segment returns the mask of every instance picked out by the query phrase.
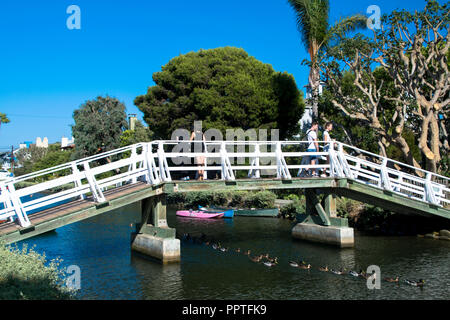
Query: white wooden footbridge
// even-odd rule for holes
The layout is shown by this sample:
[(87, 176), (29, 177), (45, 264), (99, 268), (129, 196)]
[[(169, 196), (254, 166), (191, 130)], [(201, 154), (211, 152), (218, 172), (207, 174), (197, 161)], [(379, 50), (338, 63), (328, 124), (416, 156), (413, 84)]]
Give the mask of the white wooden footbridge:
[[(214, 141), (204, 142), (204, 153), (191, 150), (192, 141), (156, 141), (147, 143), (139, 143), (22, 176), (11, 178), (0, 183), (0, 240), (10, 243), (28, 238), (135, 202), (153, 199), (143, 223), (156, 229), (155, 234), (173, 233), (167, 225), (165, 213), (165, 200), (161, 200), (163, 195), (173, 192), (186, 192), (211, 190), (306, 189), (310, 215), (316, 216), (319, 224), (326, 226), (342, 224), (336, 216), (331, 198), (337, 195), (351, 198), (401, 213), (450, 219), (450, 178), (420, 169), (338, 142), (332, 142), (327, 152), (304, 152), (307, 141), (292, 141), (263, 142), (255, 141)], [(298, 177), (299, 171), (313, 168), (324, 170), (327, 177)], [(181, 177), (197, 172), (200, 168), (205, 172), (203, 181), (182, 181)], [(312, 155), (322, 158), (319, 165), (311, 166), (305, 159)], [(207, 159), (202, 167), (192, 163), (199, 155)], [(321, 204), (313, 190), (326, 193)], [(319, 142), (320, 146), (325, 146), (325, 142)]]

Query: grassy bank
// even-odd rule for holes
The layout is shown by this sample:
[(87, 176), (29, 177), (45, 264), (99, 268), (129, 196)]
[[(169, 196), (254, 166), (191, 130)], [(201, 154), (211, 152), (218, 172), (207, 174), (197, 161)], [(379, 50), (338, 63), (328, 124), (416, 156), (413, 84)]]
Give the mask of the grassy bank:
[(1, 263), (0, 274), (0, 300), (53, 300), (70, 299), (75, 295), (65, 285), (65, 271), (59, 268), (61, 260), (54, 260), (47, 262), (45, 255), (42, 255), (24, 245), (21, 250), (0, 244), (0, 259)]

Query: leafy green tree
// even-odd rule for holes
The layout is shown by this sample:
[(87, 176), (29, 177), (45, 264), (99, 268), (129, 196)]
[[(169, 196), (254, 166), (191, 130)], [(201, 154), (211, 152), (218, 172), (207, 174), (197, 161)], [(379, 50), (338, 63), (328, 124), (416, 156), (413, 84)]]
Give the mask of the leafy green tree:
[(34, 163), (32, 166), (32, 171), (37, 171), (49, 168), (60, 165), (71, 161), (72, 150), (60, 150), (60, 144), (56, 143), (49, 146), (45, 155)]
[(115, 98), (98, 96), (95, 100), (90, 100), (85, 103), (78, 109), (74, 111), (73, 116), (75, 123), (72, 127), (72, 133), (75, 140), (75, 152), (73, 157), (78, 159), (98, 153), (108, 151), (120, 147), (120, 137), (127, 126), (125, 109), (125, 105)]
[[(61, 150), (61, 146), (60, 143), (50, 144), (48, 148), (37, 147), (33, 144), (28, 148), (24, 148), (18, 151), (16, 155), (19, 167), (15, 169), (15, 174), (18, 176), (41, 170), (64, 164), (70, 161), (73, 150)], [(65, 172), (59, 171), (43, 178), (45, 180), (51, 179), (63, 175)]]
[(5, 124), (10, 122), (10, 120), (8, 119), (6, 114), (0, 112), (0, 127), (1, 125), (1, 124), (5, 123)]
[(313, 116), (317, 119), (319, 115), (318, 107), (320, 78), (320, 67), (318, 61), (319, 52), (327, 47), (330, 42), (348, 33), (357, 29), (361, 29), (367, 27), (367, 17), (359, 14), (354, 15), (343, 18), (334, 25), (330, 26), (329, 21), (330, 5), (328, 0), (288, 0), (288, 2), (294, 10), (296, 15), (296, 21), (298, 29), (301, 35), (302, 41), (311, 58), (309, 62), (310, 68), (309, 83), (312, 95), (311, 101), (313, 109)]
[(295, 134), (300, 130), (298, 123), (304, 112), (304, 104), (302, 95), (299, 91), (292, 75), (274, 71), (271, 65), (263, 63), (250, 56), (242, 49), (231, 47), (227, 47), (188, 53), (174, 58), (162, 67), (162, 71), (153, 74), (153, 79), (156, 85), (149, 88), (147, 94), (139, 96), (135, 99), (135, 104), (144, 114), (144, 120), (155, 133), (155, 138), (166, 139), (171, 138), (171, 133), (177, 128), (191, 129), (194, 120), (203, 120), (203, 129), (215, 128), (223, 132), (228, 128), (241, 128), (245, 130), (252, 128), (280, 129), (281, 138), (288, 137)]
[(150, 129), (144, 126), (141, 121), (137, 120), (135, 124), (135, 130), (125, 130), (121, 136), (120, 139), (120, 146), (122, 147), (135, 144), (141, 142), (148, 142), (152, 140), (153, 133), (152, 133)]

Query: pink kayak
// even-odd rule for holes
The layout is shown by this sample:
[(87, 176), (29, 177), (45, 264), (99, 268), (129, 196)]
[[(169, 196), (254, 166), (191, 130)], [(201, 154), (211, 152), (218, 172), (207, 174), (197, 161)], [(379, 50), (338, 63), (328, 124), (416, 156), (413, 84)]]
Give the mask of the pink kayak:
[(196, 211), (180, 210), (182, 211), (177, 211), (176, 214), (177, 216), (188, 217), (204, 219), (218, 218), (222, 218), (224, 214), (224, 212), (216, 213), (207, 213), (200, 211)]

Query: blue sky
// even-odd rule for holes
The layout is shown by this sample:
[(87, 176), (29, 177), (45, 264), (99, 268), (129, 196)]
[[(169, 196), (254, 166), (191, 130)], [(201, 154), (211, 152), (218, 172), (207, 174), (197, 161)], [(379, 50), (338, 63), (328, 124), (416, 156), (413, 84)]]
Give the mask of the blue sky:
[[(301, 65), (301, 61), (308, 57), (296, 28), (294, 14), (286, 0), (230, 0), (221, 2), (212, 0), (181, 0), (165, 1), (143, 0), (27, 0), (1, 0), (0, 13), (0, 111), (7, 114), (12, 123), (0, 127), (0, 151), (24, 141), (35, 141), (37, 136), (48, 137), (51, 143), (59, 141), (62, 136), (71, 137), (72, 112), (83, 103), (100, 95), (110, 95), (125, 103), (128, 113), (137, 113), (140, 119), (142, 114), (133, 103), (134, 97), (146, 93), (148, 87), (153, 85), (152, 74), (160, 70), (171, 58), (187, 52), (226, 46), (235, 46), (245, 49), (249, 54), (266, 63), (272, 64), (275, 70), (293, 74), (300, 89), (307, 83), (308, 68)], [(399, 8), (411, 10), (424, 8), (425, 0), (331, 0), (331, 22), (336, 21), (340, 17), (355, 13), (365, 13), (369, 5), (379, 5), (383, 14)], [(81, 8), (81, 30), (69, 30), (65, 24), (69, 15), (65, 10), (73, 3)]]

